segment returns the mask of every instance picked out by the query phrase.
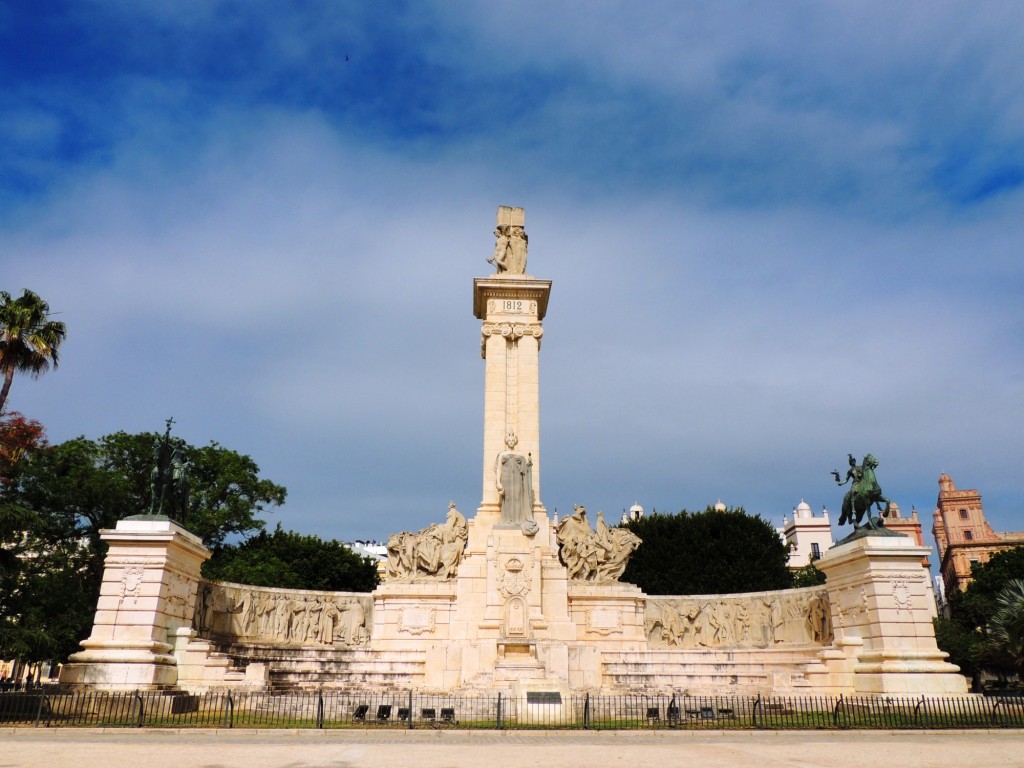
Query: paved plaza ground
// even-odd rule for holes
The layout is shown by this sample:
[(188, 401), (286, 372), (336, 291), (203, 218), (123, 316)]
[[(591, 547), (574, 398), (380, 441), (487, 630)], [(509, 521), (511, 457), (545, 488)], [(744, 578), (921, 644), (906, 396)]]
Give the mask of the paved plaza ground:
[(769, 768), (937, 768), (942, 767), (995, 768), (1024, 766), (1024, 731), (839, 732), (614, 732), (558, 731), (538, 732), (390, 730), (301, 731), (211, 730), (205, 731), (0, 728), (0, 768), (52, 767), (57, 768), (345, 768), (369, 767), (378, 768), (534, 768), (661, 768), (665, 766)]

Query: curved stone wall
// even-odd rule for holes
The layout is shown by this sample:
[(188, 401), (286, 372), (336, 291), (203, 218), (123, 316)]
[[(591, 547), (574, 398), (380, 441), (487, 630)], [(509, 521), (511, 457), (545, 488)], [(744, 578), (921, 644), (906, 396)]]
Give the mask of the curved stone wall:
[(268, 645), (298, 647), (335, 647), (344, 648), (363, 647), (368, 643), (372, 626), (373, 597), (368, 593), (326, 592), (259, 587), (204, 579), (199, 582), (192, 626), (201, 638), (223, 643)]

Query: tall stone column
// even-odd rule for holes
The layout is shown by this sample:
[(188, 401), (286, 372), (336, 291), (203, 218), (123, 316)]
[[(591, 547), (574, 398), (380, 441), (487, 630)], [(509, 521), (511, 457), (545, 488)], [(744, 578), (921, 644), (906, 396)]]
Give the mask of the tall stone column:
[(559, 561), (550, 522), (541, 499), (541, 462), (539, 395), (539, 355), (551, 282), (526, 274), (526, 235), (522, 208), (498, 208), (493, 276), (474, 279), (474, 314), (481, 322), (481, 354), (484, 360), (484, 428), (481, 470), (482, 492), (477, 514), (470, 520), (467, 547), (457, 575), (456, 602), (443, 664), (463, 684), (501, 689), (538, 685), (549, 691), (562, 690), (569, 678), (568, 642), (574, 639), (576, 630), (569, 618), (566, 571)]
[[(542, 321), (546, 311), (551, 282), (526, 275), (500, 273), (489, 278), (474, 279), (474, 315), (483, 321), (481, 353), (485, 361), (484, 431), (482, 465), (482, 498), (475, 527), (480, 534), (489, 531), (500, 519), (500, 495), (497, 487), (495, 465), (500, 454), (510, 450), (527, 457), (532, 463), (533, 508), (535, 515), (546, 515), (540, 494), (541, 460), (539, 414), (539, 354), (543, 332)], [(514, 449), (508, 447), (508, 439), (515, 439)]]

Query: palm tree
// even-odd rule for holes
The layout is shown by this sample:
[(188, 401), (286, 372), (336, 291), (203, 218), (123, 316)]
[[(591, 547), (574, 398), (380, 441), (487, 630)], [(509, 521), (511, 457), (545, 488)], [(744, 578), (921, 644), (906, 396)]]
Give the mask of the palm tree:
[(1009, 654), (1020, 677), (1024, 681), (1024, 579), (1010, 579), (996, 598), (996, 611), (989, 624), (989, 634), (1004, 653)]
[(15, 372), (26, 372), (37, 378), (52, 366), (56, 368), (58, 364), (58, 350), (66, 335), (65, 323), (49, 320), (49, 305), (32, 291), (25, 289), (21, 297), (14, 299), (5, 291), (0, 291), (0, 370), (3, 376), (3, 384), (0, 390), (0, 413), (3, 412)]

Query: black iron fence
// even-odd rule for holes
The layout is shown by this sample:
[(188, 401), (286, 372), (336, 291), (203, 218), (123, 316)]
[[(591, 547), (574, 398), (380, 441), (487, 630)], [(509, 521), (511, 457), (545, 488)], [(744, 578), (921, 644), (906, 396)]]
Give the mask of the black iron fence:
[(521, 697), (498, 693), (475, 695), (432, 695), (408, 691), (376, 694), (346, 693), (331, 691), (282, 694), (255, 692), (211, 692), (200, 695), (177, 692), (68, 692), (38, 689), (0, 694), (0, 725), (51, 727), (350, 728), (575, 729), (914, 729), (1024, 727), (1024, 698), (1008, 696), (913, 697), (891, 696), (831, 697), (636, 695), (561, 695), (557, 693), (528, 693)]

